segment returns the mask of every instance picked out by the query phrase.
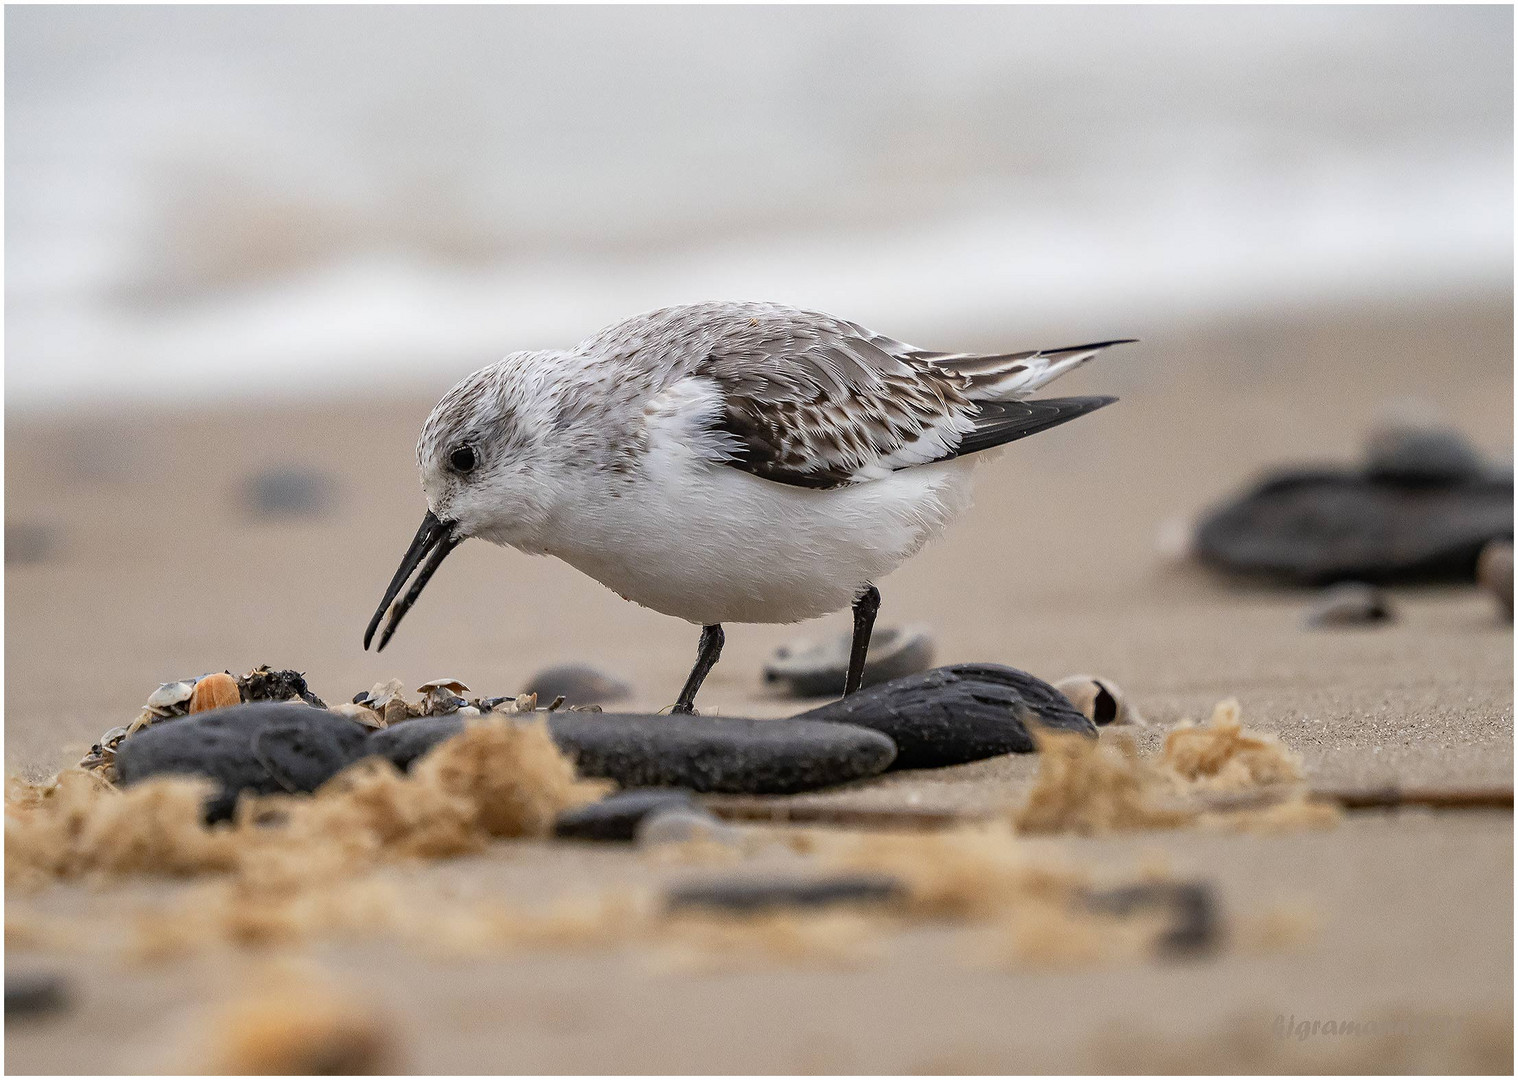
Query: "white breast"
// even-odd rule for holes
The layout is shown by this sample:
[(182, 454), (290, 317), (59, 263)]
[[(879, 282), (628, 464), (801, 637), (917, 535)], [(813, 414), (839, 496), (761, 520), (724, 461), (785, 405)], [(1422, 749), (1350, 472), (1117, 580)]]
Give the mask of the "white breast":
[(588, 473), (563, 500), (546, 550), (633, 601), (660, 612), (701, 625), (728, 622), (795, 622), (848, 607), (866, 583), (877, 581), (917, 551), (970, 504), (969, 461), (954, 460), (902, 470), (877, 480), (824, 490), (786, 486), (697, 456), (683, 442), (659, 439), (627, 483), (607, 484), (605, 474)]

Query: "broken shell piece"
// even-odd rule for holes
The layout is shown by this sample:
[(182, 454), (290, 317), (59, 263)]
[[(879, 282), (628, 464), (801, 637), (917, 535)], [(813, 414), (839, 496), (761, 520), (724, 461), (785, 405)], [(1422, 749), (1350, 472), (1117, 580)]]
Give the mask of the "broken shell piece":
[(353, 701), (354, 704), (364, 705), (381, 712), (391, 700), (402, 699), (404, 691), (404, 685), (401, 680), (397, 678), (384, 683), (376, 683), (367, 693), (358, 695)]
[(189, 705), (189, 713), (195, 713), (238, 704), (242, 701), (236, 679), (228, 673), (216, 673), (204, 676), (195, 683)]
[[(786, 683), (792, 697), (817, 697), (841, 694), (844, 688), (851, 652), (851, 634), (845, 634), (822, 642), (801, 642), (779, 647), (765, 668), (763, 676), (766, 683)], [(924, 626), (878, 628), (873, 635), (863, 673), (862, 687), (867, 687), (927, 670), (932, 666), (934, 646), (930, 630)]]
[(459, 680), (453, 679), (440, 679), (427, 682), (417, 688), (416, 692), (425, 695), (429, 695), (437, 689), (445, 689), (450, 691), (457, 697), (469, 692), (469, 687)]
[(1362, 625), (1386, 622), (1394, 618), (1394, 611), (1385, 593), (1372, 585), (1359, 582), (1343, 582), (1323, 590), (1317, 601), (1304, 617), (1305, 624), (1310, 627), (1324, 627)]
[(361, 704), (353, 703), (342, 703), (330, 707), (329, 711), (356, 721), (369, 727), (379, 729), (387, 726), (382, 714)]
[(165, 718), (149, 709), (145, 708), (139, 715), (126, 729), (127, 734), (134, 734), (139, 730)]
[(480, 709), (473, 705), (465, 705), (457, 709), (457, 715), (460, 717), (478, 717), (482, 715)]
[(147, 708), (161, 717), (180, 716), (189, 710), (189, 703), (194, 692), (194, 680), (163, 683), (150, 695), (145, 704)]
[(534, 693), (525, 693), (519, 695), (515, 700), (515, 711), (519, 713), (525, 713), (535, 711), (537, 707), (537, 695)]
[(1116, 683), (1107, 678), (1088, 675), (1074, 675), (1058, 681), (1054, 685), (1077, 709), (1098, 726), (1133, 724), (1143, 724), (1144, 720), (1135, 707), (1129, 704), (1124, 693)]
[(1512, 622), (1514, 609), (1514, 549), (1512, 541), (1494, 540), (1484, 546), (1477, 561), (1476, 575), (1478, 584), (1497, 600), (1499, 609), (1508, 620)]
[(452, 714), (468, 703), (447, 685), (438, 685), (428, 690), (422, 704), (422, 716), (439, 716)]
[(383, 706), (382, 715), (386, 726), (391, 726), (399, 722), (405, 721), (411, 717), (407, 704), (398, 697), (393, 697)]

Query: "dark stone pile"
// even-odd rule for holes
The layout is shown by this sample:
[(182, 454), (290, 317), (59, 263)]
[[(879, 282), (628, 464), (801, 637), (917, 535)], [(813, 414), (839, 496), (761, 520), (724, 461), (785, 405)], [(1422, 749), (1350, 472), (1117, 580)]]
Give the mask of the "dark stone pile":
[[(759, 720), (746, 718), (539, 711), (552, 737), (575, 761), (582, 776), (611, 778), (624, 788), (662, 788), (700, 792), (787, 794), (826, 788), (874, 776), (887, 769), (934, 767), (1035, 750), (1030, 728), (1040, 725), (1095, 737), (1097, 729), (1053, 687), (1025, 673), (996, 665), (974, 664), (940, 668), (888, 682), (792, 719)], [(404, 769), (435, 746), (463, 730), (466, 719), (456, 714), (409, 719), (377, 731), (335, 712), (296, 703), (259, 702), (228, 707), (156, 723), (120, 743), (114, 764), (123, 785), (166, 773), (209, 776), (222, 786), (206, 809), (211, 820), (229, 817), (240, 793), (310, 792), (363, 756), (382, 756)], [(645, 806), (620, 808), (627, 820), (601, 826), (630, 833), (656, 799)]]

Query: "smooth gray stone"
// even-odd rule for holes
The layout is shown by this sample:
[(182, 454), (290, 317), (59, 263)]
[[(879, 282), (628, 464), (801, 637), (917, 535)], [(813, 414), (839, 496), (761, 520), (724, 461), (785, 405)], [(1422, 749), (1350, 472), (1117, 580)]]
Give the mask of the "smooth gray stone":
[(7, 974), (4, 981), (4, 1009), (7, 1020), (37, 1017), (61, 1013), (69, 1009), (72, 1003), (72, 996), (63, 977), (49, 973)]
[(1087, 893), (1086, 903), (1091, 909), (1123, 917), (1145, 909), (1162, 909), (1171, 912), (1173, 921), (1157, 942), (1157, 948), (1163, 954), (1183, 956), (1204, 953), (1218, 947), (1222, 931), (1222, 918), (1213, 888), (1205, 882), (1152, 882)]
[(1480, 480), (1487, 472), (1487, 466), (1481, 454), (1455, 429), (1400, 426), (1378, 431), (1369, 441), (1364, 472), (1369, 479), (1411, 485), (1448, 485)]
[(897, 744), (897, 755), (891, 769), (928, 768), (959, 764), (1009, 753), (1032, 753), (1036, 748), (1028, 726), (1035, 725), (1096, 737), (1098, 728), (1051, 685), (1017, 669), (993, 664), (963, 664), (937, 668), (870, 688), (801, 714), (800, 718), (852, 724), (883, 732)]
[(736, 877), (684, 883), (670, 887), (665, 899), (666, 911), (709, 910), (746, 913), (787, 908), (815, 908), (847, 904), (881, 905), (895, 902), (905, 898), (905, 888), (898, 879), (876, 874), (841, 874), (822, 878)]
[(244, 485), (244, 501), (256, 516), (301, 518), (317, 516), (330, 508), (334, 501), (335, 482), (328, 473), (306, 468), (278, 468), (264, 471), (248, 478)]
[[(766, 684), (784, 683), (793, 697), (841, 696), (845, 686), (852, 644), (852, 633), (843, 634), (809, 646), (795, 644), (780, 646), (762, 672)], [(862, 675), (862, 686), (869, 687), (931, 668), (934, 651), (932, 636), (924, 626), (878, 628), (873, 635)]]
[(607, 841), (630, 842), (635, 838), (639, 823), (650, 814), (676, 808), (696, 809), (689, 790), (668, 787), (635, 789), (618, 792), (600, 800), (565, 812), (555, 820), (554, 832), (557, 837)]
[(1319, 628), (1381, 624), (1394, 619), (1394, 611), (1387, 596), (1380, 588), (1361, 582), (1344, 582), (1327, 588), (1322, 592), (1303, 618), (1308, 627)]
[(627, 698), (632, 690), (626, 683), (585, 664), (564, 664), (543, 669), (533, 676), (523, 692), (536, 694), (540, 705), (545, 706), (561, 695), (569, 706), (594, 704), (603, 705)]
[[(546, 717), (551, 736), (574, 760), (582, 776), (608, 778), (625, 787), (679, 787), (702, 792), (782, 794), (813, 790), (875, 775), (889, 767), (897, 748), (886, 735), (855, 726), (802, 719), (770, 720), (674, 715), (553, 712)], [(369, 748), (404, 768), (432, 747), (462, 730), (463, 721), (452, 716), (409, 720), (372, 734)]]
[(207, 821), (229, 818), (240, 793), (310, 792), (367, 752), (369, 728), (339, 715), (296, 703), (259, 702), (228, 707), (156, 723), (125, 739), (118, 748), (115, 763), (120, 783), (129, 785), (154, 776), (177, 774), (206, 776), (220, 783), (220, 791), (206, 803)]
[(1511, 478), (1485, 477), (1456, 484), (1413, 484), (1371, 479), (1352, 469), (1288, 469), (1268, 477), (1249, 492), (1208, 513), (1197, 528), (1194, 551), (1200, 562), (1222, 571), (1286, 584), (1323, 585), (1344, 581), (1380, 583), (1451, 580), (1474, 581), (1477, 555), (1489, 540), (1513, 538), (1513, 487)]

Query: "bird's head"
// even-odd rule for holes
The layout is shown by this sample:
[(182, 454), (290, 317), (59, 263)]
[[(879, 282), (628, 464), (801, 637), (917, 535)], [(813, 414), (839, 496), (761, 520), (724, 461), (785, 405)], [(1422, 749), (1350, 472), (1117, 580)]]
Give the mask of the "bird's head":
[[(537, 373), (543, 354), (516, 353), (463, 379), (437, 403), (424, 425), (415, 451), (428, 511), (368, 627), (364, 641), (366, 649), (388, 608), (392, 613), (378, 646), (382, 649), (442, 561), (464, 540), (473, 537), (538, 552), (552, 507), (553, 490), (545, 474), (553, 448), (544, 442), (552, 425), (550, 403), (543, 399), (544, 379)], [(391, 610), (389, 606), (414, 572), (417, 579)]]

